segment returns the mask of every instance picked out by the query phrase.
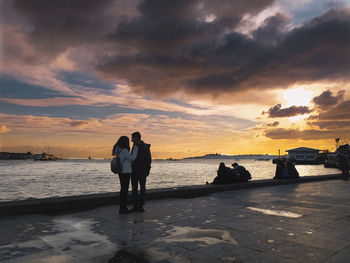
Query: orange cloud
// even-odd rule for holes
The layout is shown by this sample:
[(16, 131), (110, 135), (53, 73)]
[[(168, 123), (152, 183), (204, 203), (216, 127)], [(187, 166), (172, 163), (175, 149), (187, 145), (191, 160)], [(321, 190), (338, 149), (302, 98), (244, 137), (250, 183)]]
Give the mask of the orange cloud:
[(6, 133), (10, 131), (10, 130), (7, 126), (3, 125), (1, 125), (0, 128), (0, 133)]

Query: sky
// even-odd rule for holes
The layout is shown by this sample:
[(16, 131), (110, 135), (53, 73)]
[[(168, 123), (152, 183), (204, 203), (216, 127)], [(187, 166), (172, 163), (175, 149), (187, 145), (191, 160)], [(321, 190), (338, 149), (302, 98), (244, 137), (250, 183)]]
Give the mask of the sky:
[(229, 154), (274, 154), (298, 147), (335, 150), (335, 138), (340, 138), (340, 143), (350, 143), (350, 0), (115, 0), (1, 0), (0, 5), (0, 151), (21, 152), (30, 151), (36, 153), (45, 151), (64, 158), (109, 158), (114, 144), (119, 137), (139, 130), (144, 141), (151, 144), (152, 158), (180, 158), (214, 153)]

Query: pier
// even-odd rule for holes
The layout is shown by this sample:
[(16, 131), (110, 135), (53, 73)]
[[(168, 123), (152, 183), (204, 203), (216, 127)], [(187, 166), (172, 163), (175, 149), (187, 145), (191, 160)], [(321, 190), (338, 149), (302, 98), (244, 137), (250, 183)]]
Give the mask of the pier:
[[(118, 214), (118, 195), (113, 193), (99, 196), (70, 197), (2, 203), (0, 209), (3, 214), (0, 218), (0, 263), (31, 262), (109, 262), (116, 262), (118, 256), (121, 263), (131, 258), (138, 262), (347, 262), (350, 257), (350, 182), (342, 179), (338, 174), (329, 176), (307, 177), (296, 180), (268, 180), (254, 181), (243, 184), (218, 186), (212, 185), (155, 190), (148, 192), (148, 199), (145, 213)], [(101, 200), (93, 205), (93, 199)], [(47, 209), (56, 206), (61, 209)], [(40, 202), (45, 205), (40, 207)], [(17, 213), (12, 209), (17, 208)]]

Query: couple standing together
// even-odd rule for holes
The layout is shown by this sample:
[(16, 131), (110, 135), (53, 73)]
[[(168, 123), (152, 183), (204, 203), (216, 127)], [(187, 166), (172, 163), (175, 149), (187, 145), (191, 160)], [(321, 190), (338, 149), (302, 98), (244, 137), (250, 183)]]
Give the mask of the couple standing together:
[[(121, 136), (113, 148), (112, 154), (118, 156), (122, 165), (122, 172), (118, 174), (120, 181), (120, 206), (119, 213), (126, 213), (130, 212), (127, 207), (127, 202), (129, 183), (131, 178), (133, 205), (132, 211), (144, 212), (145, 197), (146, 191), (146, 179), (149, 174), (151, 167), (151, 161), (150, 144), (144, 143), (141, 139), (141, 134), (138, 132), (134, 132), (131, 136), (133, 144), (132, 150), (130, 154), (130, 147), (129, 138), (126, 136)], [(138, 192), (138, 185), (140, 185), (140, 192)]]

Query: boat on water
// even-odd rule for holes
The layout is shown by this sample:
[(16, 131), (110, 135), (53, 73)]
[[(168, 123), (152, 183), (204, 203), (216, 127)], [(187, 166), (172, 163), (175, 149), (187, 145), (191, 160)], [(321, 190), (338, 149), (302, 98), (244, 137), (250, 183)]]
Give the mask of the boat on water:
[(34, 161), (55, 161), (59, 159), (55, 156), (51, 154), (43, 153), (41, 154), (37, 154), (33, 156)]

